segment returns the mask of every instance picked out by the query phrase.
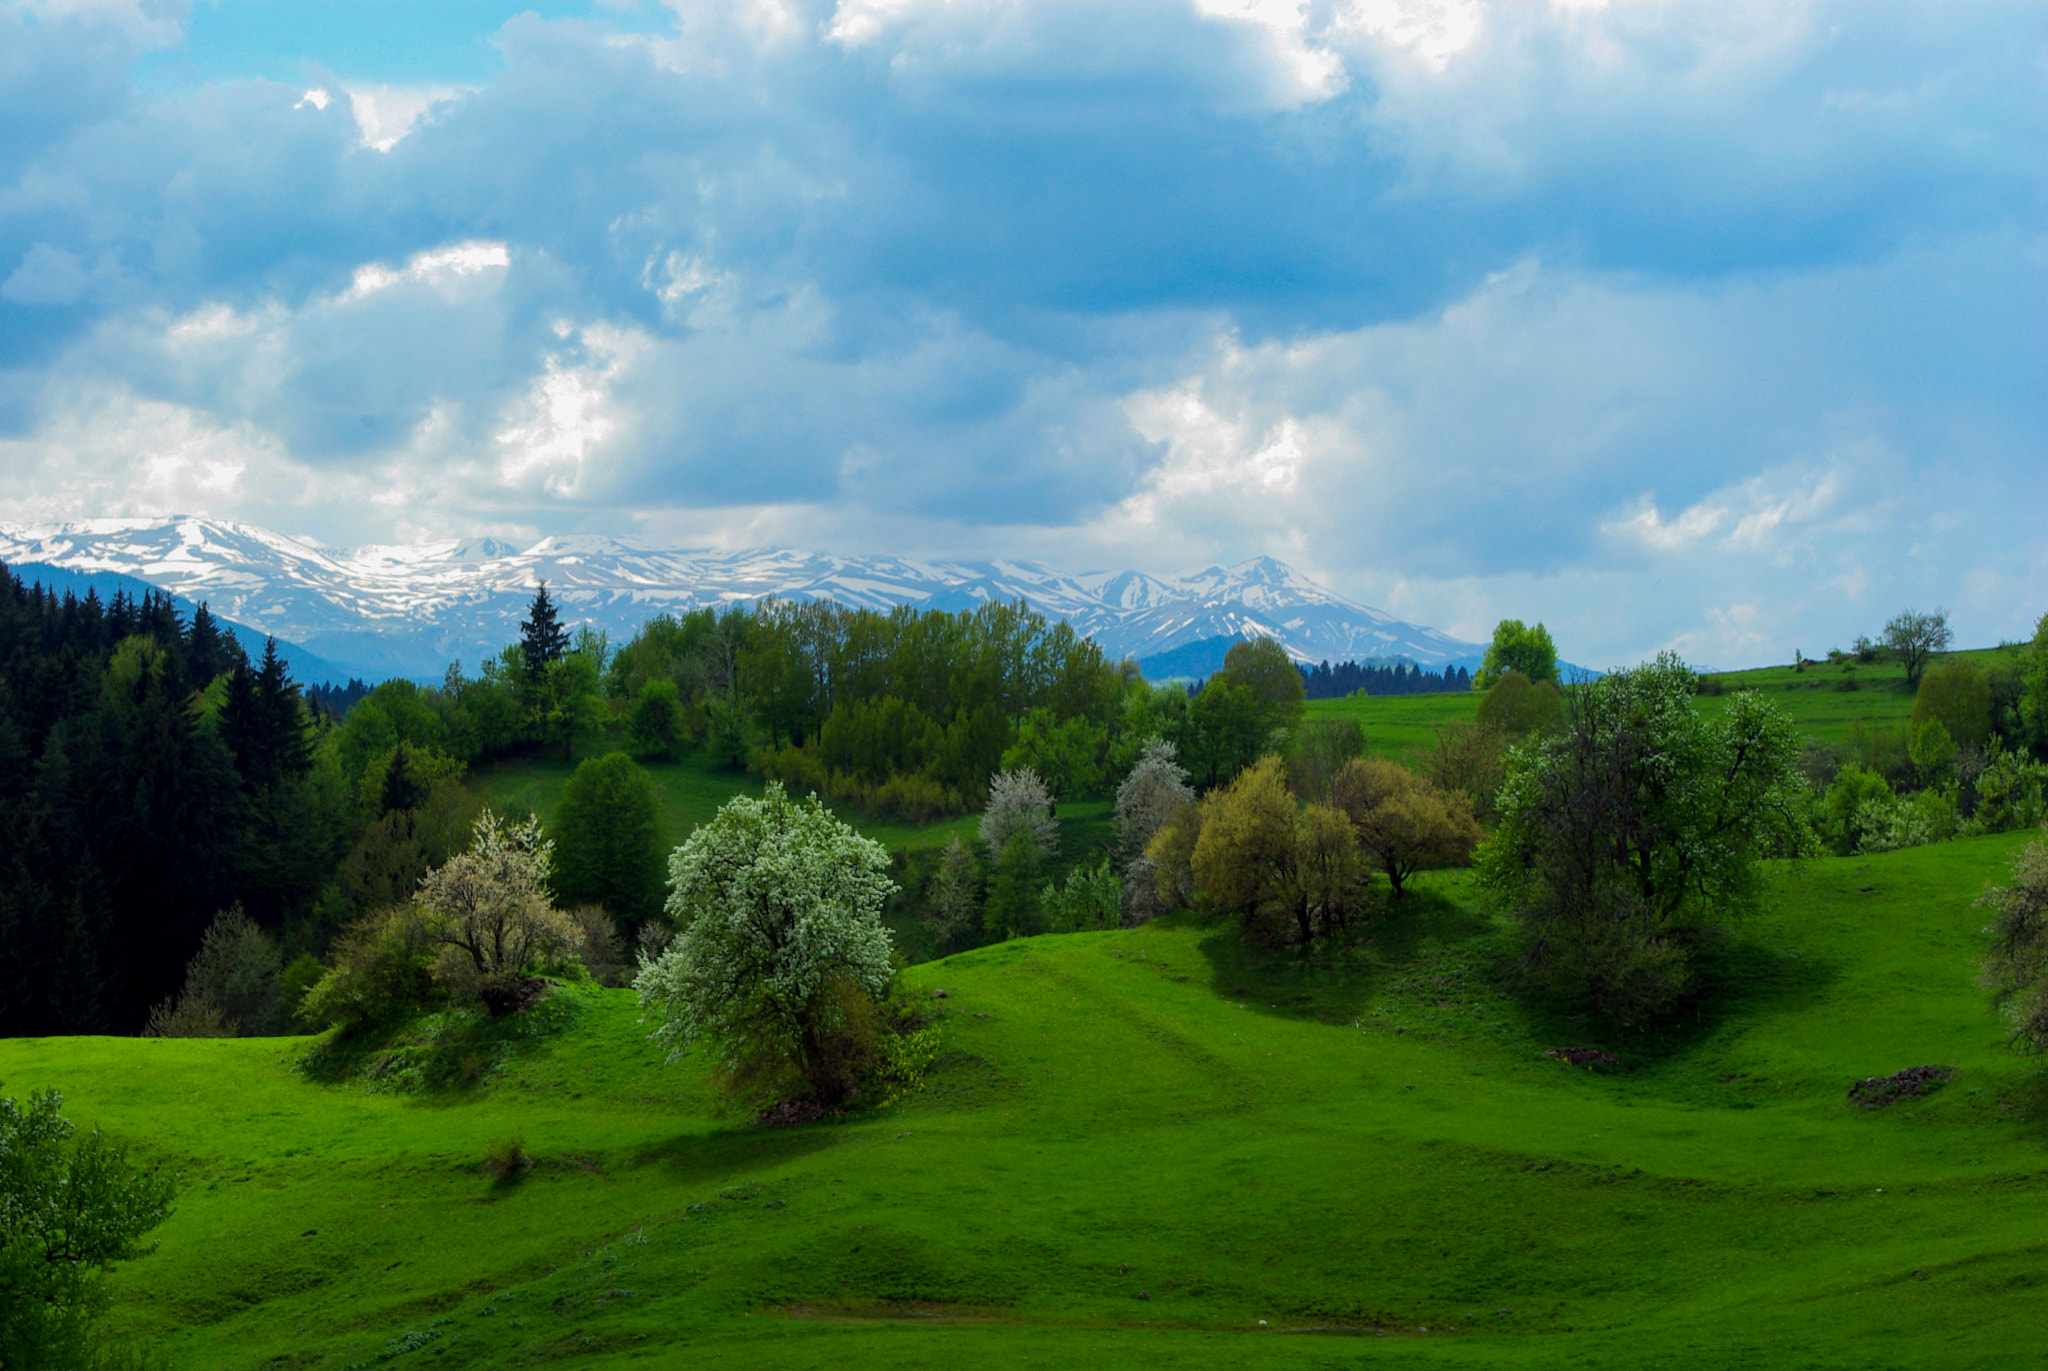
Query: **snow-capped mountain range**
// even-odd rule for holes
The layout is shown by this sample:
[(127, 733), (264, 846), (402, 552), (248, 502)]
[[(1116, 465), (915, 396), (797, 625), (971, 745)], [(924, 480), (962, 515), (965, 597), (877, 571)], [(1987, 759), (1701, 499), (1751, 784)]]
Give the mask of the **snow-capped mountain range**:
[(552, 536), (524, 548), (492, 537), (330, 550), (249, 525), (185, 517), (96, 519), (65, 523), (0, 526), (0, 559), (27, 577), (37, 565), (134, 577), (297, 645), (363, 678), (437, 678), (451, 661), (473, 667), (514, 639), (538, 583), (546, 581), (567, 622), (605, 629), (619, 642), (655, 613), (765, 598), (824, 599), (882, 611), (901, 605), (952, 610), (1019, 598), (1096, 639), (1111, 657), (1146, 657), (1206, 639), (1270, 635), (1302, 662), (1402, 657), (1432, 668), (1477, 661), (1481, 648), (1337, 596), (1269, 557), (1160, 578), (1133, 571), (1068, 574), (1031, 562), (933, 562), (762, 549), (739, 551), (660, 549), (606, 536)]

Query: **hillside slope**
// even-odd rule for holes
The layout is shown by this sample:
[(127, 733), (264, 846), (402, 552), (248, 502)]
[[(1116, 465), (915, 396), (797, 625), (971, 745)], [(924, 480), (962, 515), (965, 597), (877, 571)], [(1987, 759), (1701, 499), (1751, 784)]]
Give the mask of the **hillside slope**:
[[(938, 1365), (2031, 1366), (2048, 1316), (2029, 1292), (2048, 1276), (2037, 1216), (2048, 1187), (2037, 1077), (2009, 1054), (1973, 980), (1983, 914), (1970, 901), (2024, 840), (2014, 835), (1813, 866), (1778, 879), (1778, 910), (1741, 931), (1694, 1023), (1660, 1040), (1615, 1042), (1632, 1071), (1600, 1077), (1540, 1055), (1585, 1033), (1504, 998), (1487, 974), (1498, 935), (1450, 876), (1347, 954), (1251, 961), (1227, 932), (1168, 926), (1004, 944), (906, 972), (919, 991), (943, 987), (945, 1052), (925, 1092), (894, 1108), (833, 1125), (769, 1132), (723, 1114), (696, 1066), (657, 1063), (624, 992), (572, 991), (572, 1026), (466, 1094), (423, 1099), (306, 1083), (290, 1067), (302, 1041), (45, 1040), (0, 1042), (6, 1093), (58, 1085), (81, 1123), (99, 1123), (185, 1176), (161, 1252), (120, 1272), (115, 1326), (157, 1338), (185, 1368), (678, 1365), (828, 1367)], [(1844, 1103), (1850, 1080), (1932, 1060), (1960, 1066), (1958, 1080), (1926, 1101), (1868, 1113)], [(495, 1186), (479, 1168), (487, 1144), (515, 1132), (542, 1163), (516, 1186)]]

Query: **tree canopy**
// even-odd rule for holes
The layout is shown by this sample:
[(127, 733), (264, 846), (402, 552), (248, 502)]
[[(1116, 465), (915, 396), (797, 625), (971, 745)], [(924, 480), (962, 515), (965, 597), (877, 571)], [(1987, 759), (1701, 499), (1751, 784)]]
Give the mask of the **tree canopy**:
[(25, 1104), (0, 1097), (0, 1369), (94, 1366), (89, 1326), (106, 1302), (101, 1276), (114, 1264), (155, 1250), (143, 1237), (168, 1216), (174, 1188), (171, 1178), (139, 1172), (95, 1130), (80, 1139), (62, 1113), (63, 1095), (50, 1091), (31, 1094)]
[(1509, 670), (1520, 671), (1531, 683), (1558, 682), (1557, 650), (1547, 628), (1540, 622), (1531, 627), (1516, 619), (1504, 619), (1497, 624), (1492, 640), (1485, 652), (1481, 668), (1471, 679), (1472, 688), (1489, 691)]
[(1932, 656), (1946, 649), (1952, 641), (1952, 632), (1948, 624), (1946, 611), (1940, 608), (1928, 614), (1907, 608), (1886, 623), (1882, 637), (1883, 644), (1904, 667), (1908, 688), (1917, 688)]
[(675, 1061), (694, 1044), (704, 1042), (735, 1083), (781, 1087), (795, 1077), (826, 1103), (836, 1103), (854, 1085), (841, 1070), (846, 1058), (839, 1038), (886, 989), (893, 974), (890, 937), (879, 915), (893, 888), (887, 851), (827, 812), (816, 796), (796, 802), (772, 782), (759, 798), (740, 796), (730, 801), (671, 855), (667, 912), (677, 931), (669, 947), (635, 982), (643, 1010), (657, 1022), (650, 1036)]
[(1519, 916), (1533, 972), (1595, 1010), (1626, 1021), (1666, 1009), (1690, 986), (1693, 947), (1707, 922), (1752, 908), (1762, 892), (1762, 858), (1807, 852), (1811, 844), (1798, 736), (1786, 716), (1752, 691), (1736, 695), (1720, 718), (1703, 718), (1692, 702), (1698, 678), (1673, 653), (1575, 689), (1561, 730), (1510, 754), (1498, 830), (1479, 852), (1483, 882)]

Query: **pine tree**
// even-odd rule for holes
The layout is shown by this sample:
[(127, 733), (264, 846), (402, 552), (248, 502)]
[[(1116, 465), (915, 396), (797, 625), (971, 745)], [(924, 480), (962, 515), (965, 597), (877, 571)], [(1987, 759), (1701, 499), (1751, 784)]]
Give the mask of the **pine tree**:
[(529, 676), (538, 677), (548, 664), (561, 659), (566, 655), (569, 639), (568, 632), (559, 622), (557, 613), (543, 580), (539, 585), (528, 619), (521, 624), (521, 645)]

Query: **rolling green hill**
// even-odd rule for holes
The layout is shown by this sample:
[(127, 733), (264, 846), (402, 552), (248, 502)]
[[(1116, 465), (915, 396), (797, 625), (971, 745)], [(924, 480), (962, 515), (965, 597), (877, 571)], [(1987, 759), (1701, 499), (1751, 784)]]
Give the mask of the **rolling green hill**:
[[(924, 1091), (891, 1108), (829, 1125), (766, 1131), (724, 1111), (695, 1061), (664, 1067), (644, 1043), (628, 993), (576, 987), (558, 1001), (562, 1026), (473, 1088), (422, 1098), (305, 1081), (291, 1067), (306, 1040), (16, 1040), (0, 1042), (5, 1093), (62, 1087), (73, 1119), (103, 1126), (185, 1177), (160, 1253), (121, 1270), (112, 1326), (157, 1339), (182, 1367), (1602, 1366), (2021, 1367), (2039, 1362), (2048, 1258), (2038, 1215), (2048, 1186), (2040, 1078), (2010, 1052), (1974, 981), (1984, 915), (1971, 901), (2027, 838), (2010, 834), (1778, 872), (1773, 910), (1734, 932), (1692, 1020), (1657, 1037), (1607, 1040), (1623, 1069), (1599, 1075), (1542, 1056), (1590, 1036), (1505, 994), (1495, 973), (1503, 932), (1449, 872), (1347, 949), (1253, 957), (1226, 928), (1180, 924), (1007, 943), (909, 969), (912, 994), (941, 990), (943, 1050)], [(1926, 1100), (1865, 1112), (1844, 1100), (1851, 1081), (1927, 1062), (1958, 1066), (1957, 1079)], [(515, 1185), (494, 1184), (480, 1166), (487, 1145), (515, 1132), (539, 1164)]]

